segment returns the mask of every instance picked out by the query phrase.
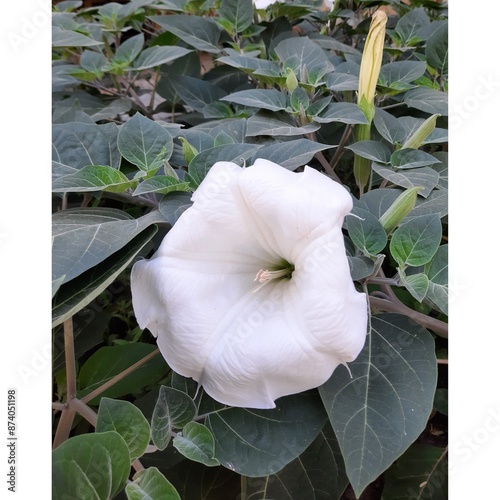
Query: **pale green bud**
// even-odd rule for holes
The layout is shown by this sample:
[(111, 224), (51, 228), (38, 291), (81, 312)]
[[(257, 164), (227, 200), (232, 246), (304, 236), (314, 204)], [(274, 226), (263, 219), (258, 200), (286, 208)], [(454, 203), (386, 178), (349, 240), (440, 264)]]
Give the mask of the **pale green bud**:
[(386, 212), (380, 217), (379, 221), (384, 228), (387, 234), (389, 234), (396, 229), (399, 225), (411, 211), (414, 207), (416, 203), (418, 192), (424, 189), (422, 186), (416, 186), (408, 189), (399, 195)]
[(189, 164), (194, 157), (198, 154), (198, 150), (188, 142), (185, 138), (181, 137), (179, 138), (182, 144), (183, 155), (187, 165), (189, 165)]
[(410, 148), (417, 149), (421, 146), (430, 133), (435, 129), (437, 118), (441, 115), (437, 114), (434, 114), (423, 122), (421, 126), (409, 137), (402, 147), (402, 149), (406, 148)]
[(286, 86), (290, 93), (294, 91), (298, 86), (298, 81), (296, 76), (294, 72), (291, 68), (288, 68), (287, 71)]

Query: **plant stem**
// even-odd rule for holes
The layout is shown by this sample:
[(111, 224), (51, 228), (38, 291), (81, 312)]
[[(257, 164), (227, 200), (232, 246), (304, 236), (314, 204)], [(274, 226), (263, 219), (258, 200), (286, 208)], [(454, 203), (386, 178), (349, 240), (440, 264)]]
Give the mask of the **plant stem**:
[[(371, 169), (371, 163), (369, 159), (359, 156), (355, 154), (353, 172), (361, 196), (364, 192), (365, 187), (368, 186), (368, 190), (370, 189)], [(355, 141), (358, 142), (368, 140), (371, 138), (371, 124), (366, 125), (362, 124), (356, 125), (355, 136)]]
[(90, 393), (82, 398), (81, 402), (86, 403), (90, 401), (110, 387), (118, 382), (128, 375), (147, 362), (159, 353), (159, 349), (157, 349), (141, 359), (122, 372), (112, 378)]
[(353, 129), (353, 125), (348, 125), (345, 130), (337, 148), (333, 157), (330, 163), (333, 170), (336, 166), (345, 149), (345, 146), (351, 134)]

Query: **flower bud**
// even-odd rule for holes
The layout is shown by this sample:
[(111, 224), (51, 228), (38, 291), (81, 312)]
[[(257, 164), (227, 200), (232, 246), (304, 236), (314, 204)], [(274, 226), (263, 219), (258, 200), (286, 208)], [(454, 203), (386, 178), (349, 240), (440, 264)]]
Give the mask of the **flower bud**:
[(289, 68), (287, 70), (286, 86), (290, 93), (292, 93), (298, 86), (298, 81), (293, 69)]
[(414, 186), (401, 193), (385, 213), (381, 216), (379, 220), (388, 235), (398, 227), (398, 226), (411, 211), (414, 207), (417, 199), (418, 192), (424, 189), (422, 186)]
[(422, 123), (418, 129), (409, 137), (402, 147), (402, 149), (406, 148), (410, 148), (417, 149), (421, 146), (427, 137), (435, 128), (437, 119), (441, 115), (437, 114), (434, 114)]
[(182, 147), (183, 155), (187, 165), (189, 165), (189, 164), (194, 157), (198, 154), (198, 150), (188, 142), (185, 138), (181, 137), (179, 137), (180, 140), (182, 144)]

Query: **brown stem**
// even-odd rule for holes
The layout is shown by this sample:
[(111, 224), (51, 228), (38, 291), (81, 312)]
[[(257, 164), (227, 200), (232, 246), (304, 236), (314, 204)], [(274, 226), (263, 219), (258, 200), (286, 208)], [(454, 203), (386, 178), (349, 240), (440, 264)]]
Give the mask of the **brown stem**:
[(343, 153), (344, 152), (345, 146), (351, 134), (353, 129), (353, 125), (348, 125), (345, 130), (340, 142), (330, 163), (332, 169), (336, 169), (335, 168)]

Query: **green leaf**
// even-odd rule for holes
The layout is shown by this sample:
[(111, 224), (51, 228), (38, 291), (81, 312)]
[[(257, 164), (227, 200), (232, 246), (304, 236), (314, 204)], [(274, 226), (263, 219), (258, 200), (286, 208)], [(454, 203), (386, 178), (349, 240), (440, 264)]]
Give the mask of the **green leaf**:
[(250, 90), (245, 90), (233, 93), (221, 98), (222, 100), (246, 106), (275, 111), (283, 110), (287, 108), (287, 98), (285, 94), (275, 89), (254, 89)]
[(441, 245), (430, 262), (425, 265), (424, 270), (430, 282), (427, 297), (436, 307), (446, 314), (448, 314), (448, 245)]
[(319, 143), (305, 139), (298, 139), (281, 143), (274, 143), (263, 147), (257, 151), (253, 158), (251, 163), (260, 158), (266, 159), (276, 163), (289, 170), (293, 170), (300, 166), (307, 164), (317, 152), (334, 147), (334, 146)]
[(433, 156), (418, 149), (405, 148), (396, 151), (391, 155), (390, 162), (392, 166), (398, 169), (406, 169), (422, 167), (423, 166), (435, 164), (441, 162)]
[(423, 39), (420, 33), (423, 29), (429, 26), (430, 20), (424, 8), (417, 8), (411, 10), (399, 19), (396, 25), (395, 30), (399, 37), (403, 46), (409, 46), (414, 45)]
[(179, 191), (189, 191), (189, 182), (182, 182), (173, 177), (164, 175), (158, 175), (141, 182), (133, 193), (136, 197), (138, 195), (152, 192), (165, 194), (170, 192)]
[(164, 221), (163, 216), (157, 211), (153, 211), (137, 219), (133, 218), (121, 210), (109, 208), (86, 208), (84, 209), (70, 209), (58, 212), (53, 214), (52, 267), (52, 278), (56, 279), (63, 275), (66, 275), (64, 283), (69, 281), (103, 261), (122, 247), (149, 226), (155, 223)]
[(405, 93), (403, 101), (410, 107), (423, 111), (430, 114), (438, 114), (444, 116), (448, 116), (448, 96), (445, 92), (423, 87), (418, 87)]
[(427, 167), (422, 167), (414, 170), (410, 169), (401, 171), (398, 172), (377, 163), (373, 163), (372, 168), (378, 175), (396, 185), (408, 188), (419, 186), (423, 188), (419, 193), (420, 196), (427, 198), (434, 188), (438, 185), (439, 175), (433, 168)]
[(63, 500), (69, 498), (83, 498), (91, 500), (107, 500), (113, 497), (123, 489), (130, 471), (130, 462), (128, 448), (122, 437), (117, 432), (112, 431), (108, 432), (81, 435), (70, 438), (52, 452), (52, 493), (54, 500)]
[(240, 33), (250, 26), (253, 22), (253, 5), (252, 0), (222, 0), (220, 6), (219, 13), (223, 20), (227, 20), (232, 28), (233, 33)]
[(157, 231), (157, 226), (147, 228), (116, 252), (96, 266), (60, 287), (53, 301), (52, 318), (52, 327), (59, 325), (82, 309), (105, 290), (134, 259), (141, 250), (152, 238)]
[(427, 276), (423, 273), (419, 273), (415, 274), (407, 275), (401, 270), (399, 270), (399, 275), (402, 283), (405, 287), (416, 300), (421, 303), (425, 297), (429, 288), (429, 280)]
[(320, 125), (314, 124), (307, 124), (303, 126), (296, 126), (290, 118), (288, 114), (284, 113), (283, 114), (266, 111), (259, 111), (259, 112), (247, 119), (247, 128), (246, 137), (254, 137), (263, 135), (274, 136), (298, 136), (317, 131), (320, 127)]
[(441, 74), (447, 77), (448, 73), (448, 23), (446, 22), (437, 29), (429, 38), (426, 44), (425, 52), (427, 63)]
[(369, 124), (365, 116), (357, 104), (351, 103), (338, 102), (336, 103), (329, 104), (321, 114), (314, 117), (314, 120), (320, 123), (340, 122), (347, 124)]
[(261, 75), (261, 74), (272, 75), (279, 77), (281, 73), (279, 65), (273, 61), (270, 61), (266, 59), (259, 59), (255, 57), (250, 57), (247, 55), (233, 55), (229, 56), (225, 56), (218, 58), (218, 61), (235, 68), (241, 69), (246, 73)]
[(233, 162), (239, 165), (243, 165), (245, 161), (253, 155), (261, 146), (254, 144), (241, 144), (229, 144), (208, 149), (203, 151), (193, 158), (188, 167), (188, 173), (191, 179), (196, 186), (200, 184), (212, 166), (219, 161), (226, 161)]
[(169, 76), (169, 80), (174, 89), (185, 103), (196, 111), (203, 112), (207, 106), (218, 102), (226, 96), (227, 92), (211, 83), (200, 79), (188, 76)]
[(369, 276), (373, 273), (374, 269), (374, 262), (370, 258), (363, 256), (348, 256), (348, 260), (350, 268), (351, 277), (353, 281), (359, 281)]
[(122, 192), (136, 184), (137, 181), (129, 180), (123, 173), (118, 170), (108, 166), (99, 166), (94, 165), (87, 166), (73, 173), (59, 177), (53, 182), (52, 190), (55, 192), (82, 192), (101, 191)]
[(219, 53), (220, 51), (217, 45), (220, 35), (220, 30), (216, 23), (209, 19), (192, 15), (187, 16), (182, 14), (177, 15), (167, 15), (149, 16), (150, 20), (159, 25), (164, 29), (174, 34), (186, 43), (201, 51), (212, 53)]
[(388, 147), (384, 144), (380, 142), (371, 140), (364, 140), (352, 144), (345, 147), (353, 152), (357, 155), (370, 160), (383, 163), (389, 163), (391, 155), (391, 152)]
[(406, 131), (404, 126), (398, 122), (398, 119), (386, 111), (376, 107), (373, 122), (375, 127), (382, 137), (392, 144), (397, 144), (402, 143), (406, 136)]
[(148, 171), (160, 168), (163, 161), (170, 158), (173, 148), (173, 140), (171, 135), (166, 129), (156, 122), (147, 118), (139, 113), (137, 113), (123, 125), (122, 125), (118, 134), (117, 143), (120, 153), (129, 161), (144, 171)]
[(349, 479), (358, 498), (364, 488), (392, 464), (415, 440), (424, 429), (432, 408), (437, 376), (434, 340), (428, 331), (405, 316), (394, 314), (381, 314), (372, 317), (372, 328), (362, 351), (355, 361), (349, 364), (350, 372), (340, 367), (319, 391), (341, 448)]
[(142, 51), (141, 53), (134, 63), (134, 70), (140, 70), (147, 69), (162, 65), (184, 56), (193, 51), (184, 47), (170, 46), (153, 46)]
[(422, 61), (398, 61), (382, 65), (377, 86), (389, 87), (393, 86), (393, 84), (402, 82), (407, 83), (413, 82), (417, 79), (425, 74), (427, 64)]
[(65, 173), (69, 173), (89, 165), (107, 165), (119, 169), (121, 157), (116, 144), (118, 129), (115, 124), (98, 125), (88, 123), (72, 122), (53, 125), (52, 134), (52, 149), (53, 161), (62, 166), (67, 167)]
[(194, 419), (196, 412), (196, 407), (191, 397), (186, 393), (176, 389), (161, 385), (159, 395), (154, 410), (151, 423), (151, 435), (153, 442), (158, 449), (162, 450), (166, 448), (170, 440), (173, 428), (182, 428)]
[(214, 435), (216, 446), (216, 457), (222, 465), (240, 474), (251, 477), (258, 477), (278, 472), (287, 464), (299, 456), (314, 440), (326, 422), (326, 415), (316, 392), (306, 392), (281, 398), (276, 403), (276, 408), (271, 410), (255, 410), (239, 408), (230, 408), (216, 411), (207, 417), (206, 424)]
[(153, 500), (157, 499), (168, 500), (181, 500), (180, 496), (174, 487), (156, 467), (150, 467), (137, 472), (134, 476), (134, 481), (126, 485), (125, 490), (128, 500)]
[(290, 103), (294, 111), (298, 112), (305, 111), (309, 108), (310, 100), (308, 93), (301, 87), (297, 86), (293, 91), (290, 96)]
[[(155, 345), (137, 342), (119, 345), (102, 347), (91, 356), (82, 366), (78, 375), (79, 389), (76, 396), (80, 399), (99, 387), (146, 356), (157, 350)], [(165, 375), (168, 368), (161, 355), (157, 354), (150, 360), (91, 400), (89, 404), (98, 404), (102, 397), (117, 398), (125, 395), (138, 393), (145, 387), (153, 384)]]
[(351, 213), (355, 215), (346, 217), (346, 223), (349, 235), (355, 245), (362, 251), (365, 256), (376, 255), (384, 249), (387, 243), (387, 234), (383, 227), (377, 218), (368, 211), (357, 207), (354, 207)]
[(52, 47), (77, 47), (92, 46), (103, 45), (103, 42), (100, 42), (93, 39), (75, 31), (63, 29), (57, 26), (53, 26), (52, 31)]
[(100, 433), (108, 431), (116, 431), (124, 440), (130, 452), (130, 464), (143, 455), (149, 443), (150, 433), (150, 427), (148, 422), (140, 410), (130, 402), (126, 401), (115, 400), (107, 398), (102, 398), (98, 409), (96, 428), (96, 432)]
[(104, 69), (107, 63), (107, 59), (102, 53), (91, 50), (84, 50), (80, 58), (80, 63), (81, 67), (90, 72), (97, 73), (101, 73)]
[(419, 198), (414, 209), (410, 213), (406, 219), (410, 219), (424, 215), (437, 214), (441, 218), (448, 214), (448, 189), (438, 189), (440, 190), (435, 190), (425, 199)]
[(144, 34), (140, 33), (134, 36), (121, 43), (118, 47), (112, 62), (121, 66), (130, 66), (132, 62), (138, 56), (142, 49), (144, 45)]
[(325, 78), (327, 87), (333, 91), (347, 91), (358, 90), (359, 84), (359, 76), (349, 73), (345, 73), (335, 72), (327, 74)]
[(209, 429), (203, 425), (195, 422), (190, 422), (184, 426), (183, 430), (173, 440), (173, 445), (181, 454), (194, 461), (199, 462), (209, 467), (219, 465), (219, 461), (215, 457), (215, 446), (214, 437)]
[(388, 210), (403, 191), (398, 189), (380, 188), (369, 191), (361, 196), (360, 200), (365, 206), (368, 211), (378, 219)]
[(405, 500), (409, 498), (421, 500), (427, 498), (434, 500), (446, 500), (448, 496), (448, 474), (447, 451), (444, 449), (424, 444), (414, 444), (403, 454), (385, 474), (385, 485), (382, 499), (393, 500)]
[(262, 478), (258, 480), (248, 481), (247, 490), (248, 498), (298, 499), (340, 499), (348, 483), (342, 457), (339, 446), (332, 429), (328, 422), (317, 437), (301, 455), (276, 474)]
[(163, 217), (173, 226), (178, 219), (186, 209), (190, 207), (192, 204), (191, 198), (192, 194), (183, 192), (174, 192), (166, 194), (161, 200), (158, 207), (158, 208)]
[(448, 415), (448, 389), (442, 388), (438, 388), (436, 391), (434, 401), (434, 407), (437, 411), (443, 415)]
[(391, 254), (401, 268), (408, 265), (416, 267), (430, 262), (437, 250), (440, 244), (442, 235), (442, 226), (438, 215), (434, 214), (416, 217), (404, 223), (397, 228), (393, 234), (390, 245)]

